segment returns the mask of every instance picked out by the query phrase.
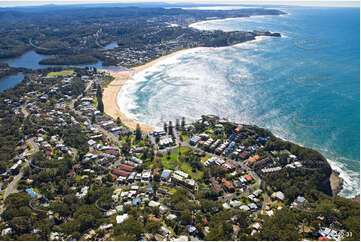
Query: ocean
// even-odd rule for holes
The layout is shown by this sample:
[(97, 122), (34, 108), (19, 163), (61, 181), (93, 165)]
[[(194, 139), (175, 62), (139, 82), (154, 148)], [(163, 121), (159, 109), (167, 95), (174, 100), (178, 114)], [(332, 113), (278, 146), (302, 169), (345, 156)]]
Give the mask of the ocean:
[(261, 37), (254, 41), (239, 44), (234, 46), (217, 48), (197, 48), (184, 51), (157, 63), (150, 68), (136, 74), (124, 86), (118, 96), (119, 109), (128, 116), (142, 123), (161, 127), (163, 122), (183, 117), (190, 121), (197, 119), (203, 114), (213, 114), (243, 123), (254, 124), (268, 129), (279, 137), (317, 150), (327, 158), (333, 169), (339, 172), (344, 181), (344, 186), (340, 196), (349, 197), (359, 194), (360, 174), (360, 23), (359, 8), (293, 7), (281, 7), (288, 14), (280, 16), (266, 16), (197, 22), (191, 26), (198, 29), (231, 31), (240, 30), (265, 30), (282, 33), (282, 38)]

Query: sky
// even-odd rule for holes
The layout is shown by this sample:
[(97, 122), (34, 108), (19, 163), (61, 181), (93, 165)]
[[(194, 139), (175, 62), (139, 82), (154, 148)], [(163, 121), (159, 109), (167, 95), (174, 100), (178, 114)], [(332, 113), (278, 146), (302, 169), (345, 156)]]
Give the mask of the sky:
[(286, 5), (309, 6), (317, 6), (340, 7), (359, 7), (361, 2), (354, 0), (349, 1), (331, 0), (321, 0), (317, 1), (309, 0), (298, 1), (288, 0), (250, 0), (246, 1), (234, 0), (174, 0), (10, 0), (0, 1), (0, 2), (0, 7), (26, 6), (34, 6), (48, 4), (55, 4), (60, 5), (71, 4), (94, 3), (120, 3), (143, 2), (156, 2), (179, 3), (190, 3), (213, 4), (257, 4)]

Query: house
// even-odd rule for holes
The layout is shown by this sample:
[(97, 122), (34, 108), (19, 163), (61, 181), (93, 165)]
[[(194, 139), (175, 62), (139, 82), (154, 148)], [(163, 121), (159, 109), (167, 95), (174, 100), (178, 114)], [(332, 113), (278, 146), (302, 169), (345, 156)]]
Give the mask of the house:
[(160, 205), (160, 203), (152, 200), (152, 202), (151, 200), (148, 204), (148, 206), (153, 207), (159, 207)]
[(173, 214), (169, 214), (166, 218), (166, 219), (170, 220), (174, 220), (178, 217), (177, 216)]
[(135, 206), (139, 205), (140, 203), (140, 199), (138, 198), (134, 198), (132, 201), (132, 205)]
[(103, 151), (107, 154), (114, 155), (115, 156), (119, 156), (119, 150), (108, 149), (108, 150)]
[(152, 222), (160, 222), (161, 220), (159, 218), (153, 217), (149, 220)]
[(300, 207), (306, 203), (307, 202), (306, 198), (305, 198), (302, 196), (298, 196), (294, 202), (292, 204), (293, 207)]
[(253, 192), (253, 194), (256, 198), (257, 197), (261, 194), (262, 194), (263, 190), (261, 189), (257, 189), (257, 190)]
[(148, 185), (146, 188), (146, 194), (152, 195), (154, 192), (152, 185)]
[(115, 207), (115, 208), (117, 212), (118, 213), (123, 211), (123, 205), (119, 205)]
[(244, 151), (239, 155), (240, 159), (245, 160), (249, 157), (251, 153), (248, 151)]
[(153, 170), (153, 174), (152, 175), (154, 176), (159, 174), (160, 168), (156, 168)]
[(255, 203), (252, 203), (248, 204), (248, 205), (251, 211), (253, 211), (257, 210), (258, 207), (257, 206)]
[(109, 229), (113, 227), (113, 224), (104, 224), (106, 225), (101, 225), (100, 228), (101, 230), (105, 230)]
[(198, 232), (197, 228), (192, 225), (187, 225), (186, 227), (189, 234), (194, 235), (198, 233)]
[(144, 181), (148, 181), (151, 175), (151, 171), (143, 171), (142, 176), (142, 180)]
[(163, 231), (163, 236), (165, 236), (166, 237), (171, 235), (171, 231), (170, 231), (166, 228), (163, 226), (161, 228), (162, 233)]
[(116, 216), (116, 220), (117, 224), (119, 224), (123, 222), (128, 218), (128, 214), (122, 214), (124, 215), (120, 215)]
[(278, 192), (274, 192), (271, 196), (273, 198), (275, 198), (282, 201), (285, 199), (285, 196), (283, 192), (279, 191)]
[(65, 175), (70, 178), (70, 177), (74, 176), (75, 172), (72, 170)]
[(217, 192), (223, 192), (223, 189), (219, 183), (218, 183), (214, 177), (212, 177), (209, 179), (213, 187), (216, 191)]
[(260, 159), (260, 156), (259, 155), (255, 155), (253, 156), (248, 158), (247, 164), (252, 164), (256, 162), (256, 161)]
[(201, 137), (195, 135), (195, 136), (192, 137), (189, 142), (190, 144), (190, 145), (194, 146), (198, 144), (197, 143), (201, 140)]
[(176, 174), (184, 178), (188, 178), (189, 175), (188, 174), (183, 172), (179, 170), (177, 170), (173, 173)]
[(163, 170), (162, 174), (161, 175), (161, 179), (164, 180), (168, 180), (171, 173), (171, 170)]
[(226, 162), (222, 164), (222, 166), (226, 171), (230, 171), (231, 172), (235, 170), (236, 168), (236, 166), (231, 162)]
[(161, 214), (165, 214), (169, 209), (169, 208), (163, 205), (160, 205), (159, 208)]
[(259, 230), (261, 227), (260, 223), (256, 222), (258, 223), (252, 224), (252, 226), (251, 227), (257, 230)]
[(79, 192), (76, 193), (76, 197), (81, 198), (85, 196), (88, 192), (89, 188), (89, 186), (86, 186), (82, 188), (79, 194)]
[(115, 214), (116, 214), (116, 210), (115, 209), (113, 210), (109, 210), (105, 212), (104, 211), (104, 215), (105, 217), (109, 217)]
[(188, 187), (189, 188), (194, 189), (195, 187), (195, 183), (196, 185), (195, 180), (191, 179), (185, 179), (184, 181), (184, 185)]
[(1, 235), (4, 236), (11, 233), (12, 232), (12, 228), (10, 227), (3, 229)]
[(251, 176), (249, 175), (245, 175), (244, 177), (245, 179), (248, 183), (252, 181), (253, 180)]
[(245, 211), (249, 211), (250, 209), (247, 205), (243, 205), (239, 207), (241, 211), (242, 210)]
[(227, 203), (223, 203), (222, 206), (224, 209), (230, 209), (231, 208), (229, 204)]
[(272, 160), (268, 157), (265, 158), (257, 161), (255, 161), (256, 166), (257, 165), (260, 166), (264, 166), (271, 162)]
[(114, 174), (118, 176), (127, 177), (129, 176), (130, 172), (125, 172), (127, 171), (117, 169), (113, 169), (112, 172)]
[(318, 232), (322, 237), (327, 237), (329, 239), (338, 240), (342, 239), (338, 232), (327, 227), (321, 227)]
[(224, 178), (222, 178), (222, 182), (224, 186), (228, 192), (234, 192), (234, 188), (235, 189), (233, 184)]
[(91, 146), (95, 145), (97, 143), (92, 139), (91, 138), (88, 142), (88, 145)]
[(233, 207), (239, 207), (243, 204), (239, 201), (237, 200), (234, 200), (230, 201), (230, 206)]
[(235, 132), (238, 133), (243, 129), (243, 125), (239, 125), (235, 128)]
[(128, 172), (132, 172), (135, 168), (135, 167), (124, 164), (120, 164), (119, 167), (121, 169)]

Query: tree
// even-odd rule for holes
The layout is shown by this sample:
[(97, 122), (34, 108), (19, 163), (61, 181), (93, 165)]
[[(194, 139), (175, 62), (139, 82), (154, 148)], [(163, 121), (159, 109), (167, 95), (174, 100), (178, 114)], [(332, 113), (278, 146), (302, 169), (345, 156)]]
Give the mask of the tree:
[(122, 223), (121, 224), (117, 224), (114, 228), (114, 233), (116, 241), (117, 240), (123, 241), (127, 240), (128, 241), (132, 241), (139, 240), (141, 237), (144, 229), (143, 224), (139, 222), (132, 216), (129, 217), (129, 218)]
[(138, 123), (136, 126), (135, 136), (135, 140), (138, 141), (141, 139), (142, 135), (141, 128), (140, 130), (140, 126)]
[(97, 105), (98, 110), (102, 113), (104, 113), (104, 107), (102, 99), (100, 99), (102, 98), (98, 99), (98, 107)]
[(168, 133), (169, 135), (173, 135), (173, 128), (172, 121), (169, 121)]
[(145, 230), (149, 233), (150, 233), (154, 234), (158, 232), (161, 226), (161, 223), (159, 222), (148, 222), (145, 227)]
[(179, 123), (179, 119), (176, 119), (176, 130), (179, 130), (180, 124)]
[(97, 89), (96, 94), (98, 105), (97, 107), (100, 112), (103, 113), (104, 113), (104, 105), (102, 99), (102, 89), (100, 85), (98, 85)]
[(165, 132), (167, 133), (168, 132), (167, 129), (168, 131), (167, 125), (166, 121), (165, 123), (164, 121), (164, 126), (163, 127)]
[(181, 126), (183, 130), (185, 127), (185, 117), (182, 117)]
[(262, 228), (256, 238), (258, 240), (299, 240), (300, 236), (298, 232), (298, 221), (295, 216), (295, 214), (290, 210), (285, 208), (275, 213), (275, 215), (270, 217), (266, 217)]
[(116, 122), (116, 123), (119, 127), (121, 125), (121, 121), (119, 117), (117, 117)]

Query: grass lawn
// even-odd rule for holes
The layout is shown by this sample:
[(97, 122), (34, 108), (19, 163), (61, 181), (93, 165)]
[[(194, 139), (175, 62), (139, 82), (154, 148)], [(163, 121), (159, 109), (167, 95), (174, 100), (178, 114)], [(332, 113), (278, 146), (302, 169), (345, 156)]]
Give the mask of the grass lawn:
[(160, 188), (164, 188), (167, 189), (170, 194), (174, 194), (177, 190), (174, 188), (169, 186), (161, 185)]
[(51, 72), (47, 74), (47, 77), (57, 77), (61, 76), (66, 77), (64, 76), (69, 76), (73, 75), (74, 71), (75, 70), (62, 70), (64, 71), (56, 72)]
[(205, 163), (205, 161), (207, 161), (210, 157), (211, 159), (212, 155), (206, 153), (204, 157), (201, 158), (201, 163)]
[(106, 76), (103, 85), (102, 83), (102, 88), (106, 88), (115, 78), (109, 75), (107, 76)]
[[(198, 170), (196, 172), (192, 172), (192, 168), (189, 163), (184, 162), (180, 162), (178, 159), (179, 157), (179, 153), (178, 148), (176, 148), (172, 150), (174, 153), (171, 152), (169, 160), (167, 154), (162, 157), (162, 161), (164, 165), (165, 169), (173, 169), (177, 168), (190, 175), (192, 179), (198, 180), (203, 177), (203, 172)], [(186, 146), (181, 146), (180, 149), (181, 154), (183, 154), (189, 151), (194, 150), (190, 147)]]

